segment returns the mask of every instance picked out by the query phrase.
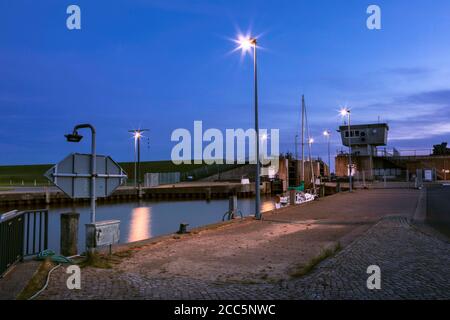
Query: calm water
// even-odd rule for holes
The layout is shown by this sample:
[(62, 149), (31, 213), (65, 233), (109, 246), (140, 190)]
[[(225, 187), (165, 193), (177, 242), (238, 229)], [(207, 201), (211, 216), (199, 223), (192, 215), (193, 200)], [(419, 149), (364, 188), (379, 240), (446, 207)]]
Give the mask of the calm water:
[[(117, 219), (121, 221), (120, 230), (120, 242), (125, 243), (137, 241), (175, 232), (178, 230), (180, 223), (188, 223), (190, 228), (196, 227), (221, 221), (223, 215), (228, 209), (228, 199), (222, 200), (215, 200), (208, 202), (199, 200), (193, 201), (148, 201), (106, 204), (97, 206), (96, 217), (97, 221)], [(90, 222), (90, 209), (89, 205), (78, 205), (74, 207), (69, 206), (65, 207), (49, 207), (49, 248), (59, 253), (60, 229), (60, 213), (75, 212), (80, 213), (79, 242), (79, 251), (83, 250), (85, 241), (85, 224)], [(244, 216), (248, 216), (254, 214), (254, 199), (239, 199), (238, 206)], [(261, 211), (266, 211), (275, 208), (272, 199), (262, 199)]]

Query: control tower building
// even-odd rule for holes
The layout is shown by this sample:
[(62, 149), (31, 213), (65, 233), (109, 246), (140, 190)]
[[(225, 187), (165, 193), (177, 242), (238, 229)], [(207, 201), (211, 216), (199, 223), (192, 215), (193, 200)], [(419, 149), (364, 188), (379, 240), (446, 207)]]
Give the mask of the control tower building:
[[(386, 123), (378, 123), (376, 124), (350, 125), (350, 129), (347, 125), (340, 126), (338, 132), (341, 134), (342, 144), (348, 148), (351, 144), (352, 162), (352, 176), (359, 172), (360, 173), (365, 172), (366, 178), (371, 180), (373, 177), (373, 170), (375, 166), (375, 162), (377, 157), (377, 147), (386, 146), (388, 137), (389, 127)], [(339, 176), (349, 176), (348, 163), (348, 153), (342, 152), (336, 157), (336, 174)]]

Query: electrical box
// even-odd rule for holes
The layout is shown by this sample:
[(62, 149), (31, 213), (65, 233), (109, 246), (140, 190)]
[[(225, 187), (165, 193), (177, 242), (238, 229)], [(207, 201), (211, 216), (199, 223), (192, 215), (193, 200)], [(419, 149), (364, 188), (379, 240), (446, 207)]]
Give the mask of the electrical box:
[(105, 221), (97, 222), (93, 224), (86, 224), (86, 244), (87, 248), (93, 248), (112, 245), (118, 243), (120, 238), (120, 220), (111, 220)]

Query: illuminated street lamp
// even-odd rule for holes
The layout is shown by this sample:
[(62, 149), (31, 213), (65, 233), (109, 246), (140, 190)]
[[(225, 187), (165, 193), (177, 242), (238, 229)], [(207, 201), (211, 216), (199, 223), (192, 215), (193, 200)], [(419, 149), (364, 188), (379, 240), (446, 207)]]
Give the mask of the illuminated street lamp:
[(329, 173), (329, 177), (331, 181), (331, 164), (330, 147), (330, 142), (331, 132), (329, 130), (325, 130), (323, 133), (327, 140), (328, 150), (328, 159)]
[(312, 161), (312, 155), (311, 151), (312, 149), (312, 145), (315, 141), (313, 140), (315, 139), (310, 137), (308, 140), (309, 150), (309, 160)]
[(351, 113), (349, 109), (348, 108), (344, 108), (340, 110), (340, 113), (342, 117), (347, 117), (348, 119), (348, 140), (349, 152), (348, 156), (349, 172), (349, 191), (352, 192), (352, 162), (351, 155), (352, 151), (351, 140), (351, 130), (350, 115)]
[(136, 156), (136, 148), (137, 150), (137, 166), (136, 163), (136, 159), (135, 162), (135, 168), (134, 173), (135, 187), (137, 182), (137, 194), (140, 199), (142, 195), (141, 191), (141, 187), (140, 166), (140, 141), (143, 136), (142, 132), (150, 131), (147, 129), (135, 129), (133, 130), (129, 130), (129, 132), (133, 133), (134, 142), (135, 154)]
[(240, 35), (237, 40), (233, 40), (238, 44), (237, 50), (241, 50), (243, 54), (253, 51), (254, 75), (254, 107), (255, 119), (256, 147), (256, 167), (255, 190), (255, 219), (261, 219), (260, 206), (260, 166), (259, 143), (259, 134), (258, 111), (258, 93), (257, 60), (257, 39), (247, 36)]

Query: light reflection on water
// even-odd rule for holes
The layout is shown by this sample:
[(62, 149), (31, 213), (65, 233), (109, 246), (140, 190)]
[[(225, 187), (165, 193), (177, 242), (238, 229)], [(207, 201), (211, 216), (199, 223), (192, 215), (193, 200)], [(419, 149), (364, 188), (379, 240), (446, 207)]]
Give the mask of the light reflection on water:
[(133, 242), (150, 238), (152, 237), (151, 232), (151, 207), (140, 207), (132, 209), (131, 218), (129, 226), (129, 234), (127, 242)]
[[(98, 205), (96, 211), (97, 221), (110, 220), (120, 220), (120, 242), (125, 243), (137, 241), (175, 232), (178, 230), (180, 223), (188, 223), (190, 228), (211, 224), (221, 221), (224, 214), (228, 209), (228, 199), (214, 200), (209, 202), (201, 200), (183, 201), (148, 201), (102, 204)], [(49, 248), (59, 253), (60, 241), (60, 214), (70, 212), (80, 213), (78, 241), (80, 253), (84, 249), (85, 241), (85, 224), (89, 223), (90, 215), (90, 208), (87, 203), (74, 206), (58, 207), (52, 205), (49, 209)], [(254, 199), (238, 199), (238, 208), (244, 216), (254, 215)], [(275, 206), (271, 198), (262, 198), (261, 212), (272, 210)], [(42, 208), (25, 208), (29, 210)]]

